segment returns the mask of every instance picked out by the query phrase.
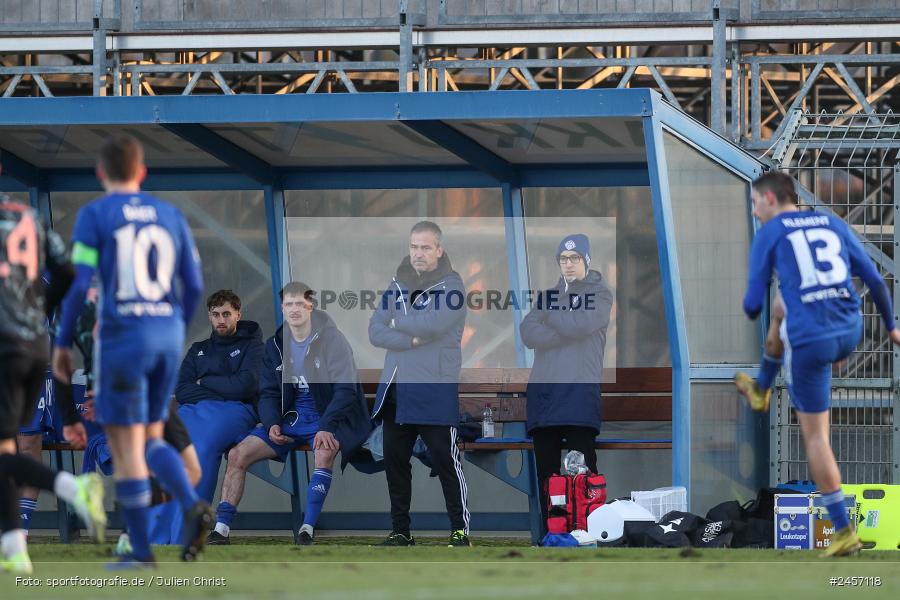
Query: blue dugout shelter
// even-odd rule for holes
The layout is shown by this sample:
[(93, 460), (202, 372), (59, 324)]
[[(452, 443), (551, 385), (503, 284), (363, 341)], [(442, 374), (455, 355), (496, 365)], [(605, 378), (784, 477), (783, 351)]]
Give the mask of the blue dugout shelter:
[[(365, 217), (374, 191), (426, 190), (464, 212), (476, 189), (506, 223), (502, 245), (510, 287), (525, 290), (529, 283), (529, 227), (540, 227), (539, 217), (616, 216), (619, 271), (617, 299), (619, 366), (672, 366), (673, 387), (671, 483), (690, 487), (692, 509), (699, 512), (721, 499), (748, 495), (768, 479), (768, 425), (736, 402), (730, 381), (735, 369), (746, 369), (758, 360), (762, 328), (744, 318), (739, 305), (746, 281), (748, 248), (754, 227), (749, 208), (749, 182), (764, 170), (755, 158), (665, 102), (658, 93), (645, 89), (608, 89), (587, 91), (410, 93), (256, 96), (13, 98), (0, 100), (0, 190), (28, 200), (55, 224), (71, 218), (72, 206), (54, 202), (65, 194), (83, 201), (100, 190), (92, 170), (97, 147), (108, 133), (126, 131), (144, 141), (150, 173), (144, 188), (156, 192), (222, 191), (224, 216), (256, 222), (247, 238), (266, 242), (267, 256), (246, 255), (248, 240), (235, 240), (236, 255), (272, 284), (260, 291), (278, 319), (277, 293), (289, 270), (283, 249), (290, 245), (285, 217), (308, 217), (329, 198), (339, 190), (352, 196), (342, 216)], [(253, 205), (230, 208), (225, 193), (261, 192), (264, 215)], [(528, 355), (514, 337), (516, 366), (528, 366)], [(208, 221), (212, 237), (228, 237)]]

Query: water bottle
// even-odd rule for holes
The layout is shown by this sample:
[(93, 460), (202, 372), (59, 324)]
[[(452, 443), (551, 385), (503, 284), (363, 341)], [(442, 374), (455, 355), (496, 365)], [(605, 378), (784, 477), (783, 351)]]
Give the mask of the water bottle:
[(494, 425), (493, 411), (490, 405), (486, 405), (483, 411), (482, 430), (482, 438), (493, 438), (495, 430)]

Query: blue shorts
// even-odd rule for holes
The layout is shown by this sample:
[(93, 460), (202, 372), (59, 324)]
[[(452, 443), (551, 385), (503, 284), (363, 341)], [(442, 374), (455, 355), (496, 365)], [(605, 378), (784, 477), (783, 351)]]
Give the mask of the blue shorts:
[(19, 429), (19, 433), (25, 435), (34, 435), (43, 434), (45, 430), (45, 425), (50, 426), (52, 418), (47, 403), (46, 390), (36, 404), (35, 409), (30, 421)]
[(19, 433), (23, 435), (44, 435), (44, 442), (51, 443), (64, 441), (62, 430), (63, 425), (59, 409), (54, 397), (54, 389), (52, 375), (52, 371), (48, 368), (40, 398), (36, 406), (30, 422), (20, 428)]
[(782, 339), (785, 345), (784, 361), (785, 377), (792, 404), (797, 411), (808, 413), (820, 413), (828, 410), (830, 405), (832, 364), (848, 357), (854, 350), (860, 341), (862, 333), (862, 321), (856, 331), (831, 338), (822, 339), (792, 347), (786, 339), (784, 321), (782, 325)]
[(275, 452), (277, 461), (284, 462), (290, 452), (302, 445), (313, 445), (314, 439), (319, 430), (319, 415), (307, 413), (298, 414), (292, 411), (287, 415), (297, 415), (296, 419), (286, 419), (282, 424), (282, 434), (294, 439), (293, 443), (281, 445), (272, 442), (268, 435), (268, 432), (263, 425), (257, 426), (247, 436), (254, 436), (262, 440)]
[(183, 327), (162, 326), (155, 336), (130, 334), (118, 338), (100, 335), (95, 347), (95, 379), (96, 401), (95, 406), (97, 422), (102, 425), (126, 425), (154, 423), (167, 420), (170, 399), (175, 387), (180, 366), (184, 334)]

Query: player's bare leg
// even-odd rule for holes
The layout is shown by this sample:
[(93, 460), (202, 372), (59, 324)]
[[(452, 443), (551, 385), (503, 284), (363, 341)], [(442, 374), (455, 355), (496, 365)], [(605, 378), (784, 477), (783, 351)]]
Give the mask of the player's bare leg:
[(199, 458), (195, 446), (191, 444), (185, 448), (180, 454), (186, 470), (188, 478), (192, 486), (196, 487), (200, 482), (202, 475), (202, 469), (199, 462)]
[[(830, 491), (841, 490), (841, 483), (840, 472), (830, 442), (830, 410), (819, 413), (808, 413), (796, 411), (809, 464), (811, 474), (818, 490), (826, 492)], [(862, 544), (852, 527), (848, 526), (836, 532), (831, 544), (825, 552), (825, 556), (844, 556), (854, 554), (862, 548)]]
[[(209, 544), (218, 545), (229, 545), (230, 524), (243, 495), (247, 472), (250, 466), (262, 460), (276, 458), (276, 454), (265, 442), (256, 436), (250, 435), (230, 450), (228, 454), (226, 471), (222, 487), (221, 500), (215, 529), (210, 535)], [(222, 512), (226, 506), (229, 508), (226, 512)]]
[(149, 472), (145, 459), (144, 452), (147, 436), (147, 426), (140, 424), (132, 425), (109, 425), (104, 428), (113, 458), (114, 470), (114, 480), (149, 478)]

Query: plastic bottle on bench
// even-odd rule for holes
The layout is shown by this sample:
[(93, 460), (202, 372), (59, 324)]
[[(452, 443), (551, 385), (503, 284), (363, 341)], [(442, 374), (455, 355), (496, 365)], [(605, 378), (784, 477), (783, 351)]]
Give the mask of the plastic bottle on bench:
[(491, 405), (487, 404), (483, 410), (482, 429), (482, 438), (493, 438), (495, 434), (495, 430), (493, 412)]

